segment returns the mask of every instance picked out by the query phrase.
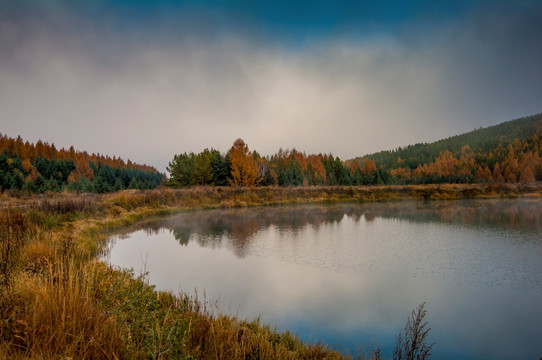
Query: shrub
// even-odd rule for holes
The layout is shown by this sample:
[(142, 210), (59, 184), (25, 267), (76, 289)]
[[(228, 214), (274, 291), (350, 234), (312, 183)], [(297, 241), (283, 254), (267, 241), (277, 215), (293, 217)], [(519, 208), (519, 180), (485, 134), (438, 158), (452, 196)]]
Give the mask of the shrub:
[(426, 328), (428, 323), (423, 321), (426, 315), (425, 302), (416, 307), (412, 312), (411, 316), (407, 319), (407, 323), (404, 329), (399, 333), (393, 355), (393, 360), (421, 360), (426, 359), (431, 355), (431, 351), (433, 344), (427, 345), (427, 338), (430, 328)]

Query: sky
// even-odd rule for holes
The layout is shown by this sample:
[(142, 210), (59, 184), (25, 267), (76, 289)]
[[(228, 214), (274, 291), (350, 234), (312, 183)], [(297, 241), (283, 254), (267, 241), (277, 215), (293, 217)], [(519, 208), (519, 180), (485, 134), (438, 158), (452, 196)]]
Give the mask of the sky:
[(331, 153), (343, 160), (419, 142), (430, 142), (542, 111), (542, 1), (470, 0), (413, 1), (237, 0), (141, 0), (137, 1), (0, 0), (0, 133), (34, 142), (39, 139), (63, 147), (120, 157), (154, 166), (163, 172), (175, 154), (213, 148), (225, 153), (239, 137), (264, 156), (289, 147), (309, 153)]

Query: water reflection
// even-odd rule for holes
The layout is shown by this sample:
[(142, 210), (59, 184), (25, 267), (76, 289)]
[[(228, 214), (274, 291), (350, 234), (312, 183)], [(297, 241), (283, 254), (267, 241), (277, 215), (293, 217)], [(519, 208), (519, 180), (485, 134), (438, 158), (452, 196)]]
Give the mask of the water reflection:
[(518, 199), (514, 200), (453, 201), (421, 202), (397, 202), (356, 205), (300, 206), (265, 208), (216, 210), (192, 212), (168, 219), (158, 219), (138, 224), (137, 228), (152, 234), (168, 228), (181, 245), (186, 245), (191, 241), (195, 241), (202, 246), (216, 247), (224, 239), (231, 239), (235, 254), (241, 258), (247, 255), (246, 249), (257, 234), (273, 226), (280, 232), (294, 235), (308, 226), (317, 231), (321, 225), (340, 223), (345, 217), (358, 224), (362, 220), (370, 222), (378, 218), (395, 219), (418, 223), (432, 223), (494, 229), (503, 231), (538, 232), (542, 227), (542, 203), (537, 199)]
[(542, 204), (536, 199), (420, 203), (416, 202), (352, 205), (306, 206), (272, 208), (199, 211), (144, 223), (126, 239), (113, 242), (109, 260), (116, 265), (150, 270), (150, 282), (163, 289), (206, 290), (209, 298), (220, 298), (227, 305), (249, 317), (261, 315), (265, 321), (294, 331), (305, 339), (321, 340), (347, 352), (355, 352), (360, 344), (381, 345), (385, 354), (390, 355), (395, 336), (412, 308), (423, 301), (427, 302), (436, 358), (536, 358), (542, 355), (538, 342), (542, 335), (539, 325), (542, 319), (542, 240), (539, 234), (542, 227)]

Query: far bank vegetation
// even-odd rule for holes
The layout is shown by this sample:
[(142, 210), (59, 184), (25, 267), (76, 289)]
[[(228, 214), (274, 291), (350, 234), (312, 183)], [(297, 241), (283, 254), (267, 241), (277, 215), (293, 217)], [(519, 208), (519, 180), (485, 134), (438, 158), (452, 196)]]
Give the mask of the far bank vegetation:
[(214, 149), (206, 149), (199, 153), (183, 153), (175, 155), (167, 168), (169, 178), (152, 167), (113, 157), (68, 149), (56, 149), (55, 145), (40, 141), (35, 144), (24, 141), (21, 137), (13, 138), (0, 134), (0, 191), (21, 194), (70, 191), (81, 193), (106, 193), (129, 189), (153, 189), (165, 184), (174, 187), (211, 186), (242, 186), (246, 187), (263, 186), (355, 186), (378, 185), (416, 185), (449, 183), (472, 184), (524, 184), (542, 180), (542, 113), (456, 136), (428, 144), (416, 144), (345, 161), (331, 154), (309, 154), (293, 149), (280, 150), (272, 155), (262, 156), (255, 150), (250, 151), (248, 145), (241, 139), (237, 139), (229, 150), (224, 153)]
[(496, 184), (530, 183), (542, 180), (542, 113), (453, 137), (430, 144), (418, 144), (344, 161), (330, 154), (307, 154), (294, 149), (280, 150), (273, 155), (263, 157), (256, 151), (249, 151), (248, 145), (241, 139), (237, 139), (231, 149), (225, 155), (214, 149), (206, 149), (199, 153), (186, 153), (175, 155), (168, 167), (169, 177), (167, 184), (174, 187), (188, 187), (198, 185), (223, 186), (227, 185), (258, 186), (309, 186), (412, 185), (452, 183), (469, 184), (475, 183)]

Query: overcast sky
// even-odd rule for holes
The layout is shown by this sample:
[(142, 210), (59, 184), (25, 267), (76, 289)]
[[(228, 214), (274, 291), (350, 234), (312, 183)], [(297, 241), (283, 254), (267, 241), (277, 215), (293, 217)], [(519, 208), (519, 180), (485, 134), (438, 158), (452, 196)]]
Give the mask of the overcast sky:
[(454, 0), (432, 1), (319, 1), (313, 0), (225, 1), (88, 1), (0, 0), (0, 133), (34, 142), (41, 139), (55, 145), (108, 154), (155, 166), (163, 172), (174, 154), (212, 147), (224, 152), (240, 137), (262, 155), (274, 154), (279, 148), (293, 148), (310, 153), (331, 153), (345, 159), (413, 143), (428, 142), (542, 111), (542, 1), (470, 1)]

